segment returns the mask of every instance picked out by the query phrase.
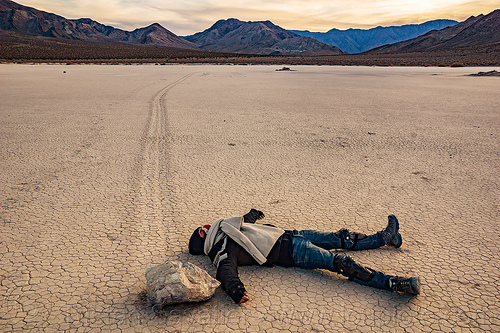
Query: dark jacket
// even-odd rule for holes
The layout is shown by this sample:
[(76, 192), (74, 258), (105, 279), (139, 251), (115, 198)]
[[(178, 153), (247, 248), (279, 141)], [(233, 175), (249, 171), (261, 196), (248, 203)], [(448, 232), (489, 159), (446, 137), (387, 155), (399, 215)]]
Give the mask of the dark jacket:
[[(212, 262), (217, 254), (222, 250), (222, 254), (227, 253), (227, 258), (220, 262), (216, 274), (216, 279), (221, 282), (221, 286), (226, 293), (232, 298), (235, 303), (239, 303), (246, 290), (238, 275), (238, 266), (259, 265), (247, 251), (229, 237), (228, 237), (224, 248), (224, 240), (220, 241), (213, 246), (208, 255)], [(284, 234), (277, 240), (269, 254), (264, 265), (269, 266), (277, 265), (287, 267), (295, 266), (292, 255), (292, 231), (286, 230)]]

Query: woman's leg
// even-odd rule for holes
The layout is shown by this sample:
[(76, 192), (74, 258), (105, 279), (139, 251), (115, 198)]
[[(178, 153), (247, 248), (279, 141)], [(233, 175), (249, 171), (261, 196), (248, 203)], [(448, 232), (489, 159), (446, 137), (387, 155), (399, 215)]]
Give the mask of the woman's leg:
[(338, 249), (359, 250), (375, 249), (380, 247), (386, 245), (385, 240), (379, 232), (373, 235), (368, 236), (360, 233), (351, 232), (346, 229), (342, 229), (334, 233), (328, 233), (311, 230), (294, 231), (294, 235), (303, 237), (313, 243), (313, 244), (326, 250)]
[(351, 232), (346, 229), (342, 229), (336, 232), (331, 232), (329, 233), (312, 230), (308, 230), (294, 231), (294, 235), (303, 237), (311, 242), (315, 245), (327, 250), (337, 249), (360, 250), (375, 249), (385, 245), (400, 247), (402, 243), (402, 239), (399, 230), (399, 223), (397, 219), (393, 214), (388, 217), (388, 224), (385, 229), (372, 235), (367, 235), (355, 232)]
[(351, 258), (343, 254), (337, 254), (326, 250), (314, 244), (306, 238), (298, 235), (294, 235), (292, 242), (293, 251), (292, 255), (295, 263), (298, 267), (309, 269), (325, 269), (342, 274), (351, 280), (358, 283), (376, 288), (394, 291), (400, 291), (412, 294), (419, 294), (419, 283), (418, 278), (402, 278), (385, 274), (381, 272), (370, 269), (358, 264)]

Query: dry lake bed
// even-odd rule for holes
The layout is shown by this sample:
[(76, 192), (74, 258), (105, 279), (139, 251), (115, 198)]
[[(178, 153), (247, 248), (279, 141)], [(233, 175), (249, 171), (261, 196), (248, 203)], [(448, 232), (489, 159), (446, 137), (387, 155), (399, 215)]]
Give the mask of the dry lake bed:
[[(0, 332), (28, 331), (111, 332), (219, 332), (236, 331), (261, 332), (434, 331), (457, 332), (500, 331), (499, 185), (500, 163), (500, 77), (469, 77), (466, 75), (499, 68), (361, 67), (291, 66), (292, 71), (274, 71), (281, 66), (195, 66), (0, 65)], [(389, 213), (399, 217), (404, 246), (350, 253), (359, 263), (391, 274), (421, 276), (422, 294), (411, 297), (358, 285), (334, 273), (290, 268), (241, 267), (239, 272), (252, 301), (238, 307), (219, 288), (208, 302), (157, 309), (144, 302), (145, 269), (168, 260), (190, 261), (216, 276), (208, 258), (188, 255), (187, 242), (194, 228), (220, 218), (243, 214), (253, 207), (266, 212), (266, 221), (286, 229), (338, 230), (343, 227), (370, 234), (385, 227)]]

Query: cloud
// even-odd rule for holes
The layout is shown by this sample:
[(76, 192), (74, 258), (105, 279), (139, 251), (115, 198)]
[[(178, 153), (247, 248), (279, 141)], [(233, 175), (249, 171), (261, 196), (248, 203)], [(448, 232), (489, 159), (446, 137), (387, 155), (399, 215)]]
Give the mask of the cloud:
[(219, 19), (236, 18), (246, 21), (268, 20), (287, 29), (307, 29), (313, 31), (325, 31), (335, 28), (343, 29), (352, 28), (369, 28), (380, 25), (397, 25), (413, 23), (421, 23), (432, 19), (447, 18), (461, 21), (473, 15), (486, 14), (497, 8), (498, 0), (468, 1), (464, 0), (379, 0), (290, 0), (286, 2), (275, 0), (120, 0), (21, 0), (22, 4), (58, 14), (68, 18), (89, 17), (99, 22), (128, 30), (146, 26), (154, 22), (158, 22), (178, 35), (187, 35), (206, 29)]

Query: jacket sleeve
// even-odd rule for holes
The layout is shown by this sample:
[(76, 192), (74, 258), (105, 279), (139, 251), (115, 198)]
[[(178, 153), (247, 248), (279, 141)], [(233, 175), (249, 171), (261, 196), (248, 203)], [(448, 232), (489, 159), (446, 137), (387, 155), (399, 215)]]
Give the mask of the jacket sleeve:
[(226, 246), (227, 258), (221, 261), (219, 264), (216, 275), (216, 279), (221, 282), (221, 286), (224, 291), (232, 298), (235, 303), (239, 303), (243, 296), (246, 290), (243, 284), (239, 278), (238, 271), (238, 264), (237, 260), (239, 252), (243, 250), (238, 244), (233, 241), (234, 240), (229, 239)]

